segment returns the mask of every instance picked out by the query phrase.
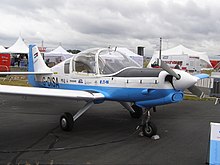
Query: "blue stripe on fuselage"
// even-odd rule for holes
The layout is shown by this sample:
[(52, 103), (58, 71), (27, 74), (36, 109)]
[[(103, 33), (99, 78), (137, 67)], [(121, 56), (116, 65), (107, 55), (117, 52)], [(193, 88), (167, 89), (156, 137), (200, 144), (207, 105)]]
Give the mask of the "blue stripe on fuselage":
[[(145, 88), (132, 88), (112, 87), (95, 86), (83, 85), (63, 84), (58, 83), (60, 84), (52, 86), (44, 86), (46, 85), (41, 82), (38, 82), (39, 86), (42, 87), (53, 88), (57, 88), (71, 90), (79, 90), (97, 92), (102, 93), (105, 97), (106, 100), (118, 101), (133, 102), (144, 101), (149, 100), (147, 101), (154, 100), (164, 98), (169, 95), (177, 93), (182, 93), (181, 91), (177, 91), (173, 89), (149, 89), (147, 94), (143, 94), (142, 91), (147, 89)], [(170, 101), (173, 102), (175, 101)]]

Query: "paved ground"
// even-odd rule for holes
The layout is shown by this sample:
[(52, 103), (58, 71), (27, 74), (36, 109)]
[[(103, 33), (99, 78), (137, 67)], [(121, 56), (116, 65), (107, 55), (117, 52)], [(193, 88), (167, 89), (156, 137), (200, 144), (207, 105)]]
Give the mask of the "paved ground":
[[(191, 101), (183, 101), (182, 103), (158, 107), (157, 113), (152, 113), (153, 117), (152, 120), (158, 127), (159, 140), (154, 140), (138, 136), (138, 134), (133, 134), (137, 125), (139, 124), (139, 120), (131, 119), (127, 111), (122, 108), (119, 103), (107, 102), (93, 107), (77, 121), (72, 132), (62, 132), (57, 124), (61, 113), (67, 111), (75, 112), (84, 103), (67, 100), (57, 100), (45, 98), (25, 98), (18, 96), (0, 96), (0, 164), (13, 163), (11, 164), (29, 162), (33, 164), (38, 163), (49, 164), (47, 163), (60, 164), (152, 164), (161, 165), (182, 164), (190, 165), (205, 164), (207, 153), (209, 137), (209, 121), (220, 122), (220, 105), (214, 106), (213, 102)], [(68, 150), (52, 151), (33, 151), (40, 149), (49, 149), (64, 147)], [(9, 151), (15, 151), (17, 150), (30, 150), (27, 152), (3, 153)], [(115, 143), (110, 143), (118, 140), (121, 142)], [(105, 143), (102, 145), (95, 145)]]

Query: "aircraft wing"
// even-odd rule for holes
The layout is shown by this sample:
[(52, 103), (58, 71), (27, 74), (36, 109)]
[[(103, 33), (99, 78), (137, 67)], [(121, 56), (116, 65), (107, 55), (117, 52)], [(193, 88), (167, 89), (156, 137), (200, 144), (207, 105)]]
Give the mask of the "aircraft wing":
[(48, 75), (53, 74), (53, 72), (0, 72), (0, 75)]
[(41, 96), (55, 97), (66, 98), (71, 98), (75, 100), (87, 100), (85, 101), (94, 100), (98, 100), (103, 99), (105, 98), (103, 94), (99, 93), (85, 91), (77, 90), (72, 90), (56, 89), (46, 88), (28, 87), (15, 86), (5, 85), (0, 85), (0, 94), (7, 94), (22, 95)]
[(200, 79), (210, 78), (209, 77), (209, 75), (207, 74), (195, 74), (197, 75), (192, 75)]

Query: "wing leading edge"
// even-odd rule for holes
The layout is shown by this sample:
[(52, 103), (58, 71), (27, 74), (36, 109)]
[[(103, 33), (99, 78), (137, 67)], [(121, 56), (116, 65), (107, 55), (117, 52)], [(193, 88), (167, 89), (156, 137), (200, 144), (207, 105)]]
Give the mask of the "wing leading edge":
[(75, 100), (87, 100), (85, 101), (94, 100), (98, 100), (103, 99), (105, 98), (103, 94), (77, 90), (71, 90), (57, 89), (45, 88), (27, 87), (14, 86), (4, 85), (0, 85), (0, 93), (5, 94), (24, 95), (39, 96), (54, 97), (67, 98), (71, 98)]

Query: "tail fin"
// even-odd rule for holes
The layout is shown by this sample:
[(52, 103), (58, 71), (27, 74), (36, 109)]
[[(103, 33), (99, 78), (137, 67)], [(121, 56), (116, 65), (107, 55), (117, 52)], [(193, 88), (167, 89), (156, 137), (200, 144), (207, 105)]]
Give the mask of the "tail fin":
[[(31, 72), (50, 72), (50, 68), (48, 67), (47, 66), (44, 61), (42, 56), (36, 45), (29, 45), (28, 63), (28, 71)], [(38, 86), (35, 80), (35, 76), (33, 75), (28, 75), (28, 82), (33, 86)]]
[(48, 68), (44, 61), (42, 56), (36, 45), (29, 45), (29, 71), (34, 72), (49, 72), (50, 70), (49, 66)]

